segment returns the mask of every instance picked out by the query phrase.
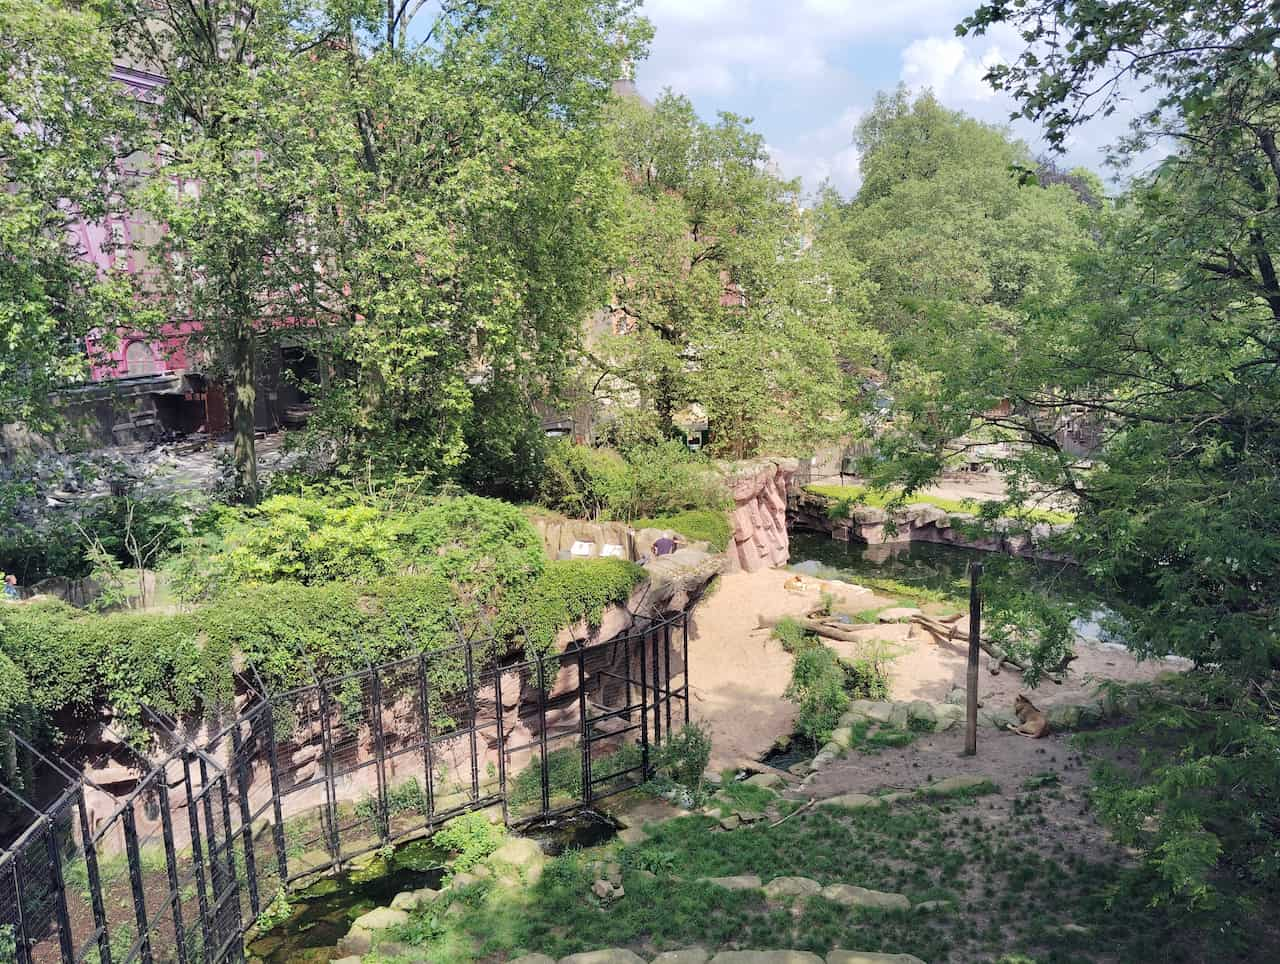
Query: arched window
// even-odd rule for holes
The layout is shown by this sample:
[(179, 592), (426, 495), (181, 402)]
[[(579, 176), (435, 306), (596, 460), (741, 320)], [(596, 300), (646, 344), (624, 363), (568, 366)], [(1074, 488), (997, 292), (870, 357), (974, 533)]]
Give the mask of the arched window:
[(140, 341), (132, 341), (126, 347), (125, 358), (127, 374), (131, 376), (148, 375), (155, 374), (157, 370), (155, 356), (148, 344)]

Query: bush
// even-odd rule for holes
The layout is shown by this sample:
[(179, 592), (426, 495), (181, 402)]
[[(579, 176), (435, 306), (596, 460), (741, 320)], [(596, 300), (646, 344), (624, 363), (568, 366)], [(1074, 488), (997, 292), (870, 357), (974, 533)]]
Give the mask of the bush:
[(501, 846), (506, 829), (500, 824), (491, 824), (485, 812), (474, 812), (459, 816), (447, 822), (432, 838), (433, 843), (457, 855), (453, 862), (453, 869), (458, 872), (465, 872), (475, 867)]
[(818, 644), (816, 638), (805, 630), (798, 620), (789, 616), (783, 616), (776, 624), (772, 633), (773, 637), (779, 640), (785, 651), (794, 654)]
[(719, 552), (727, 548), (732, 531), (727, 515), (723, 510), (703, 510), (690, 510), (669, 516), (635, 519), (632, 524), (636, 528), (651, 528), (674, 531), (693, 541), (707, 541), (713, 550)]
[(836, 654), (824, 645), (819, 644), (804, 649), (796, 655), (791, 680), (784, 695), (798, 705), (799, 711), (796, 720), (796, 731), (813, 745), (821, 745), (828, 740), (848, 706), (849, 699), (845, 691), (845, 673)]
[(538, 578), (512, 594), (507, 605), (498, 615), (497, 630), (503, 636), (525, 636), (525, 655), (531, 658), (537, 654), (551, 655), (554, 649), (555, 637), (559, 629), (585, 618), (590, 624), (598, 624), (607, 605), (625, 603), (635, 586), (646, 577), (643, 568), (628, 561), (615, 559), (558, 560), (550, 563)]
[[(582, 797), (582, 758), (580, 746), (575, 745), (550, 751), (547, 755), (548, 785), (549, 798), (553, 801), (557, 798), (577, 800)], [(521, 810), (531, 805), (541, 808), (541, 760), (536, 754), (531, 763), (509, 779), (508, 792), (508, 803), (513, 809)]]
[(675, 515), (691, 510), (713, 509), (724, 510), (730, 501), (722, 481), (707, 457), (690, 451), (683, 442), (672, 440), (655, 445), (634, 447), (625, 454), (633, 476), (631, 501), (625, 508), (625, 518)]
[(667, 738), (657, 754), (657, 765), (673, 782), (687, 791), (693, 805), (699, 805), (704, 797), (704, 777), (711, 758), (712, 744), (709, 730), (700, 723), (692, 722), (685, 725), (673, 735)]
[(630, 505), (634, 487), (631, 469), (627, 462), (613, 450), (561, 442), (550, 447), (545, 458), (543, 479), (539, 491), (539, 500), (543, 505), (569, 516), (594, 520), (615, 518)]

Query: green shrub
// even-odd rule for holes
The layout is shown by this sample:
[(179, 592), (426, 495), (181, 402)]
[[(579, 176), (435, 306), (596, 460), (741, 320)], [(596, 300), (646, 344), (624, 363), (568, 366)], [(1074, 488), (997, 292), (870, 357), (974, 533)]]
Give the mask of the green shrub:
[(800, 621), (791, 616), (784, 616), (778, 620), (772, 631), (772, 636), (777, 639), (787, 652), (794, 654), (818, 644), (816, 637), (806, 631)]
[[(576, 745), (550, 751), (547, 755), (547, 763), (549, 796), (553, 801), (557, 798), (578, 800), (582, 795), (582, 758), (580, 748)], [(536, 754), (532, 762), (508, 780), (508, 803), (513, 809), (522, 810), (531, 805), (541, 808), (541, 760)]]
[(539, 489), (539, 501), (547, 507), (572, 517), (589, 519), (614, 518), (631, 503), (634, 486), (631, 468), (619, 454), (611, 449), (595, 448), (563, 441), (550, 447), (545, 457), (544, 476)]
[(447, 822), (432, 838), (432, 842), (443, 849), (456, 854), (452, 867), (455, 871), (464, 872), (475, 867), (501, 846), (505, 832), (503, 825), (490, 823), (488, 816), (485, 812), (474, 812), (459, 816)]
[(730, 501), (722, 480), (707, 457), (693, 452), (681, 441), (670, 440), (659, 444), (633, 447), (625, 453), (633, 478), (630, 503), (624, 508), (626, 518), (681, 515), (690, 510), (714, 509), (723, 510), (728, 507)]
[(813, 744), (820, 745), (828, 740), (848, 706), (849, 699), (845, 691), (845, 673), (836, 654), (826, 646), (818, 644), (796, 653), (791, 680), (784, 695), (799, 706), (795, 725), (797, 733)]
[(496, 627), (501, 636), (524, 636), (526, 656), (532, 657), (539, 653), (549, 655), (553, 652), (556, 634), (562, 628), (584, 618), (593, 625), (598, 623), (606, 606), (626, 601), (637, 584), (645, 578), (643, 568), (628, 561), (616, 559), (590, 559), (550, 561), (537, 579), (511, 594), (508, 603), (498, 615)]
[(710, 543), (712, 550), (719, 552), (727, 548), (732, 530), (727, 514), (723, 510), (711, 509), (686, 510), (685, 511), (667, 516), (635, 519), (631, 524), (636, 528), (651, 528), (675, 531), (692, 541), (705, 541)]
[(656, 764), (671, 781), (687, 791), (694, 805), (700, 804), (704, 796), (704, 776), (711, 757), (712, 745), (709, 729), (700, 723), (690, 722), (668, 737), (657, 753)]

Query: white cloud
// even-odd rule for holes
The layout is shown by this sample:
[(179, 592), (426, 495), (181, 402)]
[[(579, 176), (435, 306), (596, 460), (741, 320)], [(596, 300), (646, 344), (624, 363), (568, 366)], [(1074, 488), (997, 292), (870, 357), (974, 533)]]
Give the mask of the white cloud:
[(770, 155), (777, 163), (785, 176), (802, 178), (806, 189), (812, 191), (825, 181), (829, 181), (841, 194), (849, 195), (855, 192), (860, 181), (860, 154), (853, 142), (853, 131), (863, 112), (862, 108), (846, 107), (835, 120), (813, 131), (800, 134), (791, 144), (784, 146), (770, 144), (768, 148)]
[(928, 36), (911, 42), (902, 53), (902, 81), (912, 90), (931, 89), (944, 101), (965, 103), (990, 101), (997, 97), (997, 93), (984, 78), (991, 67), (1006, 62), (998, 46), (993, 44), (984, 52), (972, 55), (963, 40), (957, 37)]

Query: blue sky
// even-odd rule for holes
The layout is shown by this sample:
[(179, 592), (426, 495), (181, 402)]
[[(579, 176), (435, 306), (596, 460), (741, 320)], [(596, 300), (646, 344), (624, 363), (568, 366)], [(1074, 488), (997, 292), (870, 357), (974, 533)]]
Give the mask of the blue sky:
[[(657, 31), (648, 60), (637, 65), (636, 84), (652, 100), (666, 87), (689, 96), (705, 119), (722, 110), (753, 117), (785, 176), (802, 178), (808, 191), (827, 178), (846, 196), (857, 189), (859, 160), (852, 142), (852, 129), (879, 90), (893, 89), (900, 81), (914, 89), (931, 88), (943, 103), (987, 121), (1005, 123), (1013, 103), (981, 80), (989, 63), (1013, 59), (1023, 47), (1013, 30), (1001, 29), (982, 37), (956, 38), (954, 25), (973, 10), (977, 0), (645, 0), (644, 12)], [(1067, 165), (1083, 164), (1103, 173), (1104, 148), (1126, 128), (1127, 120), (1119, 114), (1080, 130), (1068, 145)], [(1036, 149), (1043, 146), (1035, 127), (1018, 121), (1013, 130)]]

